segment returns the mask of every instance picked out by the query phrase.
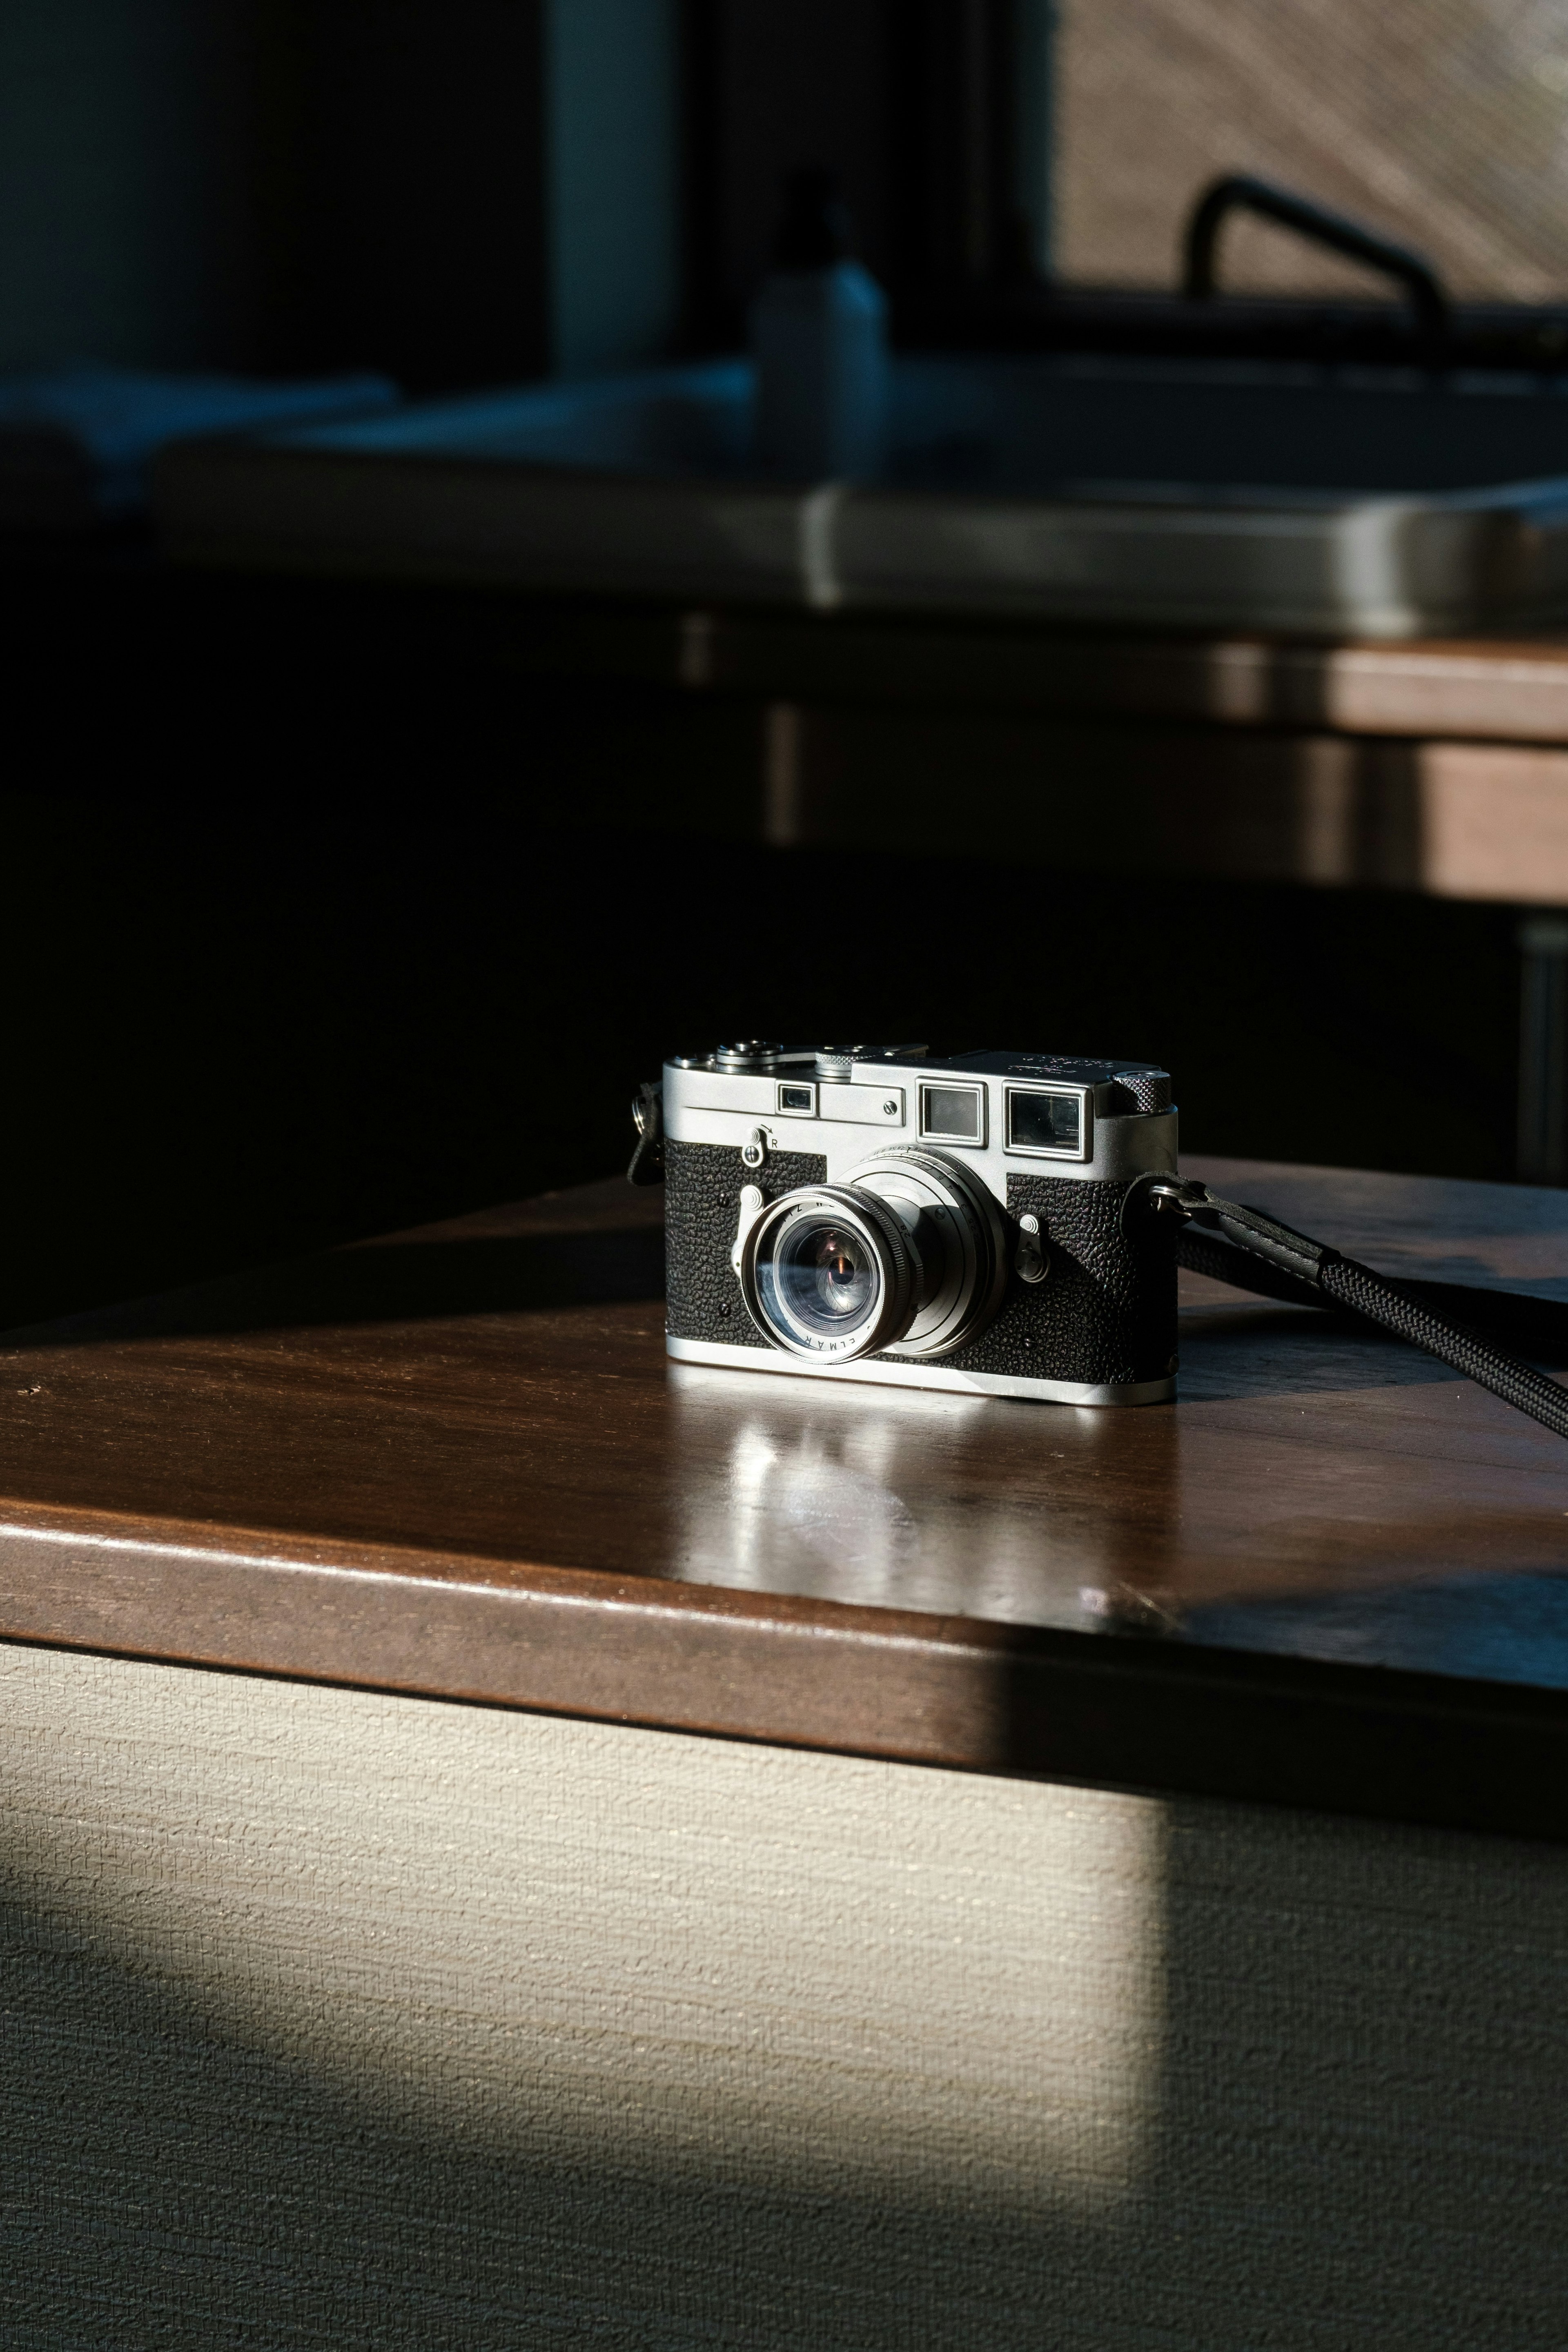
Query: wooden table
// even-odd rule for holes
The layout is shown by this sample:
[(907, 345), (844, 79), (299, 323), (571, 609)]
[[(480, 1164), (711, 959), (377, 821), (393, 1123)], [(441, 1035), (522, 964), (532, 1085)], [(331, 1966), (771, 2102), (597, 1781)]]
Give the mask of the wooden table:
[[(16, 2056), (0, 2127), (23, 2183), (4, 2223), (19, 2342), (231, 2341), (508, 2344), (540, 2339), (819, 2345), (1543, 2345), (1559, 2341), (1568, 2271), (1568, 1455), (1558, 1440), (1394, 1342), (1184, 1278), (1182, 1402), (1123, 1414), (854, 1390), (666, 1366), (657, 1195), (613, 1181), (7, 1338), (1, 1354), (5, 1996)], [(1211, 1161), (1195, 1171), (1383, 1265), (1565, 1294), (1568, 1194)]]
[[(1181, 1405), (1121, 1414), (842, 1389), (668, 1364), (662, 1349), (660, 1194), (609, 1182), (11, 1338), (0, 1363), (6, 1413), (0, 1635), (985, 1770), (1033, 1771), (1568, 1837), (1568, 1454), (1552, 1435), (1400, 1343), (1184, 1276)], [(1568, 1193), (1195, 1160), (1198, 1171), (1384, 1266), (1568, 1290)], [(1514, 1647), (1499, 1683), (1500, 1611)]]

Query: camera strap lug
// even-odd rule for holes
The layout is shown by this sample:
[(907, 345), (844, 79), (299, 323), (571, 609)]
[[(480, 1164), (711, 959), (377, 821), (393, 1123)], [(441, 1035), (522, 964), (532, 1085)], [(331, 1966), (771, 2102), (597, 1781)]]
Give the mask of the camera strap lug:
[(739, 1278), (744, 1244), (751, 1230), (765, 1206), (764, 1198), (761, 1188), (749, 1184), (742, 1188), (740, 1196), (738, 1226), (731, 1255), (731, 1268)]
[(635, 1186), (647, 1187), (664, 1182), (664, 1137), (661, 1085), (658, 1082), (642, 1082), (630, 1109), (638, 1139), (627, 1169), (627, 1181)]
[(1216, 1196), (1200, 1182), (1171, 1177), (1146, 1181), (1147, 1204), (1156, 1213), (1174, 1213), (1224, 1235), (1227, 1241), (1313, 1284), (1320, 1284), (1323, 1269), (1339, 1256), (1338, 1251), (1301, 1234), (1257, 1210)]

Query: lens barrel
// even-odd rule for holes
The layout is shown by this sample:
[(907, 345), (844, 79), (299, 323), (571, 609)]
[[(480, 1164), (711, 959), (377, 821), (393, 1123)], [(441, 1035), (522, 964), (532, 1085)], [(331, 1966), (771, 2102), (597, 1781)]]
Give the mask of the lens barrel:
[(982, 1181), (946, 1154), (896, 1147), (858, 1166), (843, 1185), (809, 1186), (786, 1194), (759, 1213), (747, 1231), (738, 1264), (742, 1295), (752, 1318), (770, 1342), (803, 1359), (842, 1363), (881, 1351), (909, 1357), (942, 1356), (966, 1343), (992, 1318), (1006, 1290), (1006, 1239), (997, 1205)]
[(990, 1321), (1005, 1294), (1008, 1259), (1005, 1231), (997, 1203), (983, 1180), (953, 1155), (921, 1148), (892, 1147), (854, 1168), (844, 1181), (859, 1199), (877, 1198), (894, 1210), (917, 1251), (922, 1268), (921, 1297), (913, 1317), (897, 1339), (884, 1343), (892, 1353), (912, 1357), (942, 1356), (967, 1343)]

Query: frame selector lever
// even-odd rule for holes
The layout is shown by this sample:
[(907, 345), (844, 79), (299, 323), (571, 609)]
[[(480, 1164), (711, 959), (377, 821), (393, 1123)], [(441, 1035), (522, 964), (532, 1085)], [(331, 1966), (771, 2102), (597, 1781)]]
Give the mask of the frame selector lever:
[(745, 1242), (752, 1226), (760, 1216), (765, 1204), (762, 1189), (749, 1183), (742, 1188), (740, 1196), (738, 1226), (731, 1255), (731, 1264), (738, 1278)]

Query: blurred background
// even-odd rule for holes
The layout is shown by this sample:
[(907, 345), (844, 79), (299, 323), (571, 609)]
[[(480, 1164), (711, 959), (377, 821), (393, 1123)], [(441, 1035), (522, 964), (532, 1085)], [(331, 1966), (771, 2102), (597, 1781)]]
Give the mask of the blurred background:
[[(795, 641), (765, 637), (729, 669), (705, 657), (706, 609), (174, 563), (133, 514), (85, 531), (12, 530), (0, 541), (6, 1118), (0, 1318), (13, 1323), (614, 1171), (629, 1151), (628, 1096), (665, 1055), (721, 1034), (909, 1036), (1163, 1059), (1173, 1071), (1190, 1149), (1511, 1180), (1520, 1169), (1521, 934), (1533, 895), (1323, 882), (1238, 855), (1168, 862), (1074, 848), (1073, 800), (1232, 758), (1218, 725), (1103, 708), (1072, 729), (984, 678), (994, 631), (955, 623), (941, 639), (949, 688), (898, 686), (935, 659), (911, 623), (898, 663), (841, 631), (826, 686)], [(740, 350), (792, 168), (830, 170), (904, 346), (1178, 349), (1183, 226), (1216, 173), (1260, 171), (1424, 251), (1483, 333), (1552, 352), (1568, 346), (1568, 0), (12, 0), (0, 17), (0, 374), (98, 365), (286, 377), (370, 368), (419, 396)], [(1388, 289), (1341, 257), (1248, 216), (1226, 227), (1222, 263), (1235, 334), (1300, 339), (1393, 334)], [(1303, 722), (1262, 713), (1256, 740), (1294, 757)]]

